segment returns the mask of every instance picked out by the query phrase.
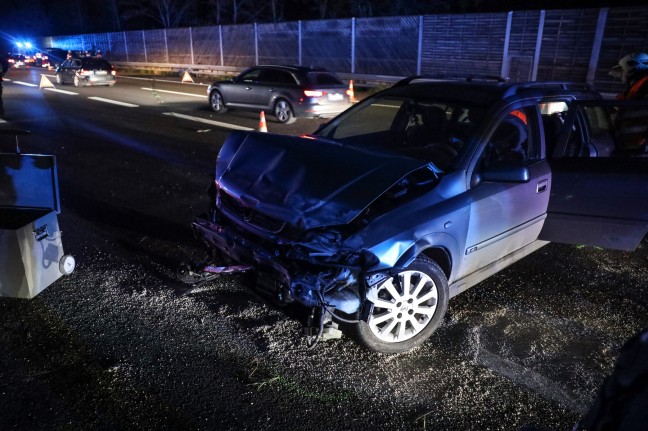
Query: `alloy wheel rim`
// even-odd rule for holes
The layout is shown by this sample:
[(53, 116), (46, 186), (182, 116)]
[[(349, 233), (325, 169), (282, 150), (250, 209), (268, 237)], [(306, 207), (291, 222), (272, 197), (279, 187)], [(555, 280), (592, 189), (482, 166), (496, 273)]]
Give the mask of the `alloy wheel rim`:
[(390, 343), (401, 342), (413, 338), (426, 328), (435, 314), (438, 302), (438, 289), (431, 277), (420, 271), (410, 270), (399, 273), (396, 280), (392, 277), (383, 282), (378, 288), (378, 297), (374, 302), (374, 309), (368, 322), (371, 332), (380, 340)]

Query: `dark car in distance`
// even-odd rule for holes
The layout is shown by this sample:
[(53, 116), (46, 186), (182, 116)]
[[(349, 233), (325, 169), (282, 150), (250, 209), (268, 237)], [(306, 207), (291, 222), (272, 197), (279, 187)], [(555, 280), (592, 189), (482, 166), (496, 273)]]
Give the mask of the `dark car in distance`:
[(224, 143), (216, 160), (213, 202), (209, 212), (193, 221), (194, 232), (212, 254), (212, 262), (195, 271), (202, 276), (220, 264), (247, 268), (250, 289), (278, 304), (303, 310), (300, 318), (312, 336), (320, 336), (327, 325), (339, 324), (346, 333), (371, 350), (392, 354), (410, 349), (425, 341), (442, 322), (450, 299), (552, 241), (633, 251), (648, 232), (648, 154), (637, 143), (648, 139), (648, 102), (607, 100), (584, 84), (552, 82), (509, 83), (474, 80), (444, 81), (413, 77), (368, 97), (307, 136), (298, 137), (254, 132), (233, 132)]
[(56, 80), (57, 84), (72, 84), (77, 87), (82, 86), (106, 85), (112, 87), (116, 82), (116, 72), (112, 66), (106, 59), (94, 57), (85, 57), (81, 58), (72, 58), (64, 60), (56, 69)]
[(324, 69), (300, 66), (262, 65), (249, 68), (231, 80), (215, 82), (207, 88), (209, 106), (217, 113), (224, 113), (230, 108), (257, 110), (272, 113), (279, 123), (291, 123), (298, 117), (316, 118), (333, 117), (351, 106), (349, 94), (347, 94), (348, 86), (343, 83), (337, 75)]

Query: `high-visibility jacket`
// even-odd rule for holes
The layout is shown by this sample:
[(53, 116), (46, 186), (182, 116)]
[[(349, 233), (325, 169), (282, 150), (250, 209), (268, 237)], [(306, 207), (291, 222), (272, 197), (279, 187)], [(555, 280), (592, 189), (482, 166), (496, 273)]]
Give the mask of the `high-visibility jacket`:
[[(648, 148), (648, 110), (642, 108), (640, 109), (626, 109), (619, 111), (616, 123), (617, 133), (620, 148), (628, 150), (635, 150), (646, 151)], [(638, 80), (626, 91), (618, 96), (617, 99), (622, 100), (635, 100), (648, 99), (648, 74)]]

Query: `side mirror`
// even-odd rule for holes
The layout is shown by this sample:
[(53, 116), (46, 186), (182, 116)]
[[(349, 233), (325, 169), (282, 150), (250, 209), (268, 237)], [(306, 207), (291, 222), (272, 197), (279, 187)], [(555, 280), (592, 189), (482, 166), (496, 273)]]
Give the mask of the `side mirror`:
[(514, 165), (501, 164), (487, 168), (474, 174), (471, 182), (471, 186), (475, 186), (483, 181), (492, 182), (501, 182), (524, 183), (528, 182), (530, 179), (528, 168), (524, 166)]

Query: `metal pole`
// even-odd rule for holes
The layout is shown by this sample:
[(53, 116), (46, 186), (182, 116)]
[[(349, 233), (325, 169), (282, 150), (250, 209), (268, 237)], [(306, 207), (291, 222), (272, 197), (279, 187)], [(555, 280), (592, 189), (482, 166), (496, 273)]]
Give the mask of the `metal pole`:
[(418, 43), (417, 66), (416, 74), (421, 76), (422, 64), (422, 60), (423, 38), (423, 15), (419, 16), (419, 26)]
[(167, 37), (167, 32), (165, 27), (164, 32), (165, 50), (166, 60), (167, 65), (169, 62), (168, 42)]
[(190, 48), (191, 60), (191, 64), (193, 65), (195, 64), (194, 53), (193, 40), (192, 31), (192, 27), (189, 27), (189, 32)]
[(541, 49), (544, 26), (545, 18), (545, 10), (541, 10), (540, 13), (538, 28), (534, 58), (532, 70), (531, 81), (536, 81), (539, 64), (540, 54)]
[(129, 62), (130, 62), (129, 57), (128, 48), (126, 38), (126, 32), (123, 32), (124, 42), (125, 51), (126, 55), (126, 61)]
[(356, 19), (352, 17), (351, 34), (351, 73), (355, 73), (355, 33)]
[(300, 19), (298, 22), (298, 64), (302, 66), (302, 22)]
[(221, 66), (224, 66), (224, 61), (223, 46), (222, 27), (223, 26), (219, 25), (219, 38), (220, 52), (220, 56)]
[(144, 52), (144, 62), (148, 62), (146, 45), (145, 32), (143, 29), (142, 31), (143, 46)]
[(254, 37), (255, 57), (255, 65), (259, 65), (258, 45), (258, 29), (256, 21), (254, 24)]
[(512, 16), (513, 12), (509, 11), (507, 14), (507, 20), (505, 38), (504, 42), (502, 63), (501, 70), (501, 77), (507, 79), (509, 75), (510, 71), (510, 60), (509, 51), (510, 37), (512, 21)]
[(609, 8), (601, 8), (599, 12), (597, 26), (592, 49), (586, 82), (589, 84), (593, 84), (598, 64), (603, 37), (605, 29)]

